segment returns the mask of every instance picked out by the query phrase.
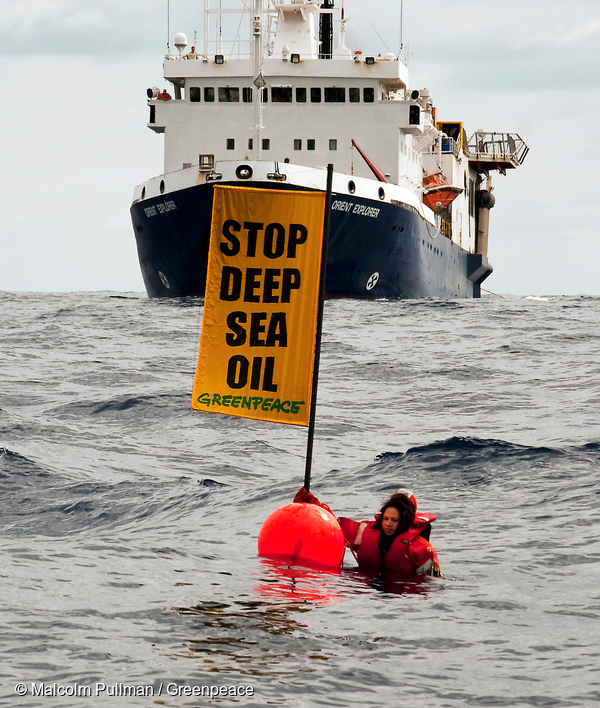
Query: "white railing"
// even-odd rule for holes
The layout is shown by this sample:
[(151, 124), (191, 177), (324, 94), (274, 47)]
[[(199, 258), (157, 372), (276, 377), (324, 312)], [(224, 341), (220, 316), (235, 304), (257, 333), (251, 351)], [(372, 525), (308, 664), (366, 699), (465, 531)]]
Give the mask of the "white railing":
[(469, 140), (466, 150), (470, 156), (487, 160), (503, 160), (515, 163), (519, 165), (523, 162), (526, 156), (529, 151), (528, 147), (518, 134), (514, 133), (506, 133), (486, 132), (480, 131), (473, 134)]

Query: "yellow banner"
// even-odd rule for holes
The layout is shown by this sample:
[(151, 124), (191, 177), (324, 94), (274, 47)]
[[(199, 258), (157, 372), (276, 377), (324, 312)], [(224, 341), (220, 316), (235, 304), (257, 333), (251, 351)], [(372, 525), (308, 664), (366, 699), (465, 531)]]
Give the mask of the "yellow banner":
[(300, 192), (224, 186), (215, 186), (207, 282), (198, 362), (193, 389), (192, 408), (207, 411), (281, 423), (308, 425), (312, 378), (325, 198), (325, 192)]

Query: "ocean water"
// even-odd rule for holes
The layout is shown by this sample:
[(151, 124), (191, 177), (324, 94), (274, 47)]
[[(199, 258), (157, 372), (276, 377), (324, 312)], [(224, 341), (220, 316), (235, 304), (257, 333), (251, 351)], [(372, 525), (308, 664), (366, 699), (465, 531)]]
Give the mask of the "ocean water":
[(338, 574), (291, 567), (257, 558), (256, 539), (265, 516), (292, 497), (303, 482), (306, 430), (189, 410), (202, 314), (202, 300), (150, 300), (138, 293), (0, 294), (0, 577), (0, 704), (10, 706), (284, 706), (292, 708), (319, 706), (595, 706), (600, 698), (600, 297), (494, 297), (470, 301), (330, 301), (326, 303), (312, 490), (339, 515), (370, 519), (387, 494), (402, 484), (416, 493), (420, 510), (438, 514), (432, 536), (444, 577), (404, 583), (379, 582), (359, 572), (351, 555)]

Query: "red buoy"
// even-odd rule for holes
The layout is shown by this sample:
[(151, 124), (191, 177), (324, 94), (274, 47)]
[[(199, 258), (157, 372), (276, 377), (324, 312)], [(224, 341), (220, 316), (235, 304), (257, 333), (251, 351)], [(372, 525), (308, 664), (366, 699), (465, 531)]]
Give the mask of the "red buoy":
[(314, 504), (302, 503), (291, 503), (278, 508), (267, 517), (258, 536), (258, 554), (264, 557), (282, 560), (298, 565), (318, 566), (332, 568), (340, 567), (343, 560), (345, 548), (345, 540), (339, 524), (333, 514)]

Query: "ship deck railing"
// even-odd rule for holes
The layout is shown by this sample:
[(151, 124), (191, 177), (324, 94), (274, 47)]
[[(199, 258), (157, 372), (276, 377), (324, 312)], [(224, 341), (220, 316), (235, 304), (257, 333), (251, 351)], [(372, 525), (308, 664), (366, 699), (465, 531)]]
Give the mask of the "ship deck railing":
[(477, 131), (469, 138), (465, 151), (470, 161), (482, 163), (505, 163), (507, 167), (516, 167), (522, 164), (529, 151), (528, 147), (517, 133), (501, 133)]

